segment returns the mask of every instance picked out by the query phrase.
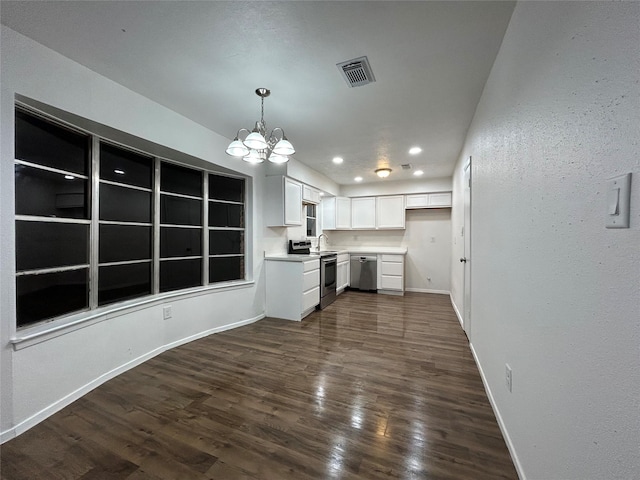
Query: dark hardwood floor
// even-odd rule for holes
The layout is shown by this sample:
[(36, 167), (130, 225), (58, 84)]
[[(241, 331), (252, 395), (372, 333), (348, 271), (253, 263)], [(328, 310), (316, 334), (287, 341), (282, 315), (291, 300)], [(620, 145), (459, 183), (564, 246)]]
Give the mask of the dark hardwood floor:
[(454, 314), (448, 296), (412, 293), (399, 297), (347, 291), (324, 311), (316, 312), (299, 323), (269, 318), (254, 324), (201, 339), (162, 354), (108, 382), (40, 424), (0, 447), (2, 480), (64, 479), (275, 479), (517, 479), (517, 475), (495, 419), (465, 337)]

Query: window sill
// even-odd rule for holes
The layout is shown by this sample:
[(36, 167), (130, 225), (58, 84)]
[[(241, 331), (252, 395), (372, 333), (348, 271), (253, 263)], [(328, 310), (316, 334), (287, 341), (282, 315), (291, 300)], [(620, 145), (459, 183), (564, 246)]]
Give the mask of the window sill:
[(252, 280), (244, 280), (210, 285), (177, 291), (164, 293), (117, 304), (101, 307), (95, 310), (81, 312), (33, 326), (20, 329), (10, 341), (15, 351), (20, 350), (107, 320), (165, 303), (169, 300), (191, 298), (215, 292), (250, 287), (256, 283)]

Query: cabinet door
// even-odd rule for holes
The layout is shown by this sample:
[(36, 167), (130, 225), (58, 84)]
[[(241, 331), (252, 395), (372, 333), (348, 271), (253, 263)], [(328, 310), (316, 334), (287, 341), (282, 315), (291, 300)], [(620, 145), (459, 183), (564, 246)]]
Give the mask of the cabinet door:
[(302, 185), (299, 183), (285, 177), (284, 180), (284, 221), (285, 225), (302, 225)]
[(353, 229), (376, 229), (376, 197), (358, 197), (351, 199), (351, 225)]
[(429, 195), (425, 193), (426, 194), (414, 194), (406, 196), (406, 209), (419, 208), (427, 208), (429, 204)]
[(446, 192), (442, 193), (437, 193), (429, 194), (429, 207), (451, 207), (452, 200), (452, 196), (451, 192)]
[(305, 202), (316, 204), (320, 203), (320, 192), (313, 188), (303, 184), (303, 195), (302, 197)]
[(324, 197), (321, 202), (322, 213), (321, 222), (321, 230), (332, 230), (336, 229), (336, 201), (335, 197)]
[(400, 229), (405, 228), (405, 219), (404, 196), (400, 195), (396, 195), (394, 196), (387, 196), (377, 197), (376, 214), (376, 225), (378, 229)]
[(345, 197), (337, 197), (335, 204), (335, 225), (336, 229), (350, 229), (352, 220), (351, 209), (351, 203), (352, 199)]

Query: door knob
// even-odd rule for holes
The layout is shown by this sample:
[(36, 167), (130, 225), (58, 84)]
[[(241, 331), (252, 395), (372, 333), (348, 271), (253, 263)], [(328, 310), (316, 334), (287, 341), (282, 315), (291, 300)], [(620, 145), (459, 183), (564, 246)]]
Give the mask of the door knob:
[(460, 258), (460, 262), (462, 263), (466, 263), (467, 261), (468, 260), (464, 257), (462, 258)]

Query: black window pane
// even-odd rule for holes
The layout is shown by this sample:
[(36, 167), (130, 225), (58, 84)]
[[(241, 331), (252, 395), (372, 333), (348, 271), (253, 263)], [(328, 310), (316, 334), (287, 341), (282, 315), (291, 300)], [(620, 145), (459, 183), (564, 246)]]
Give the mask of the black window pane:
[(244, 188), (245, 180), (218, 175), (211, 174), (209, 177), (209, 198), (212, 199), (241, 202), (244, 202)]
[(219, 203), (217, 202), (209, 202), (209, 226), (214, 227), (233, 227), (244, 228), (244, 205)]
[(308, 217), (306, 223), (307, 223), (306, 230), (306, 235), (309, 236), (316, 236), (316, 219), (314, 218)]
[(104, 263), (125, 261), (147, 259), (151, 259), (152, 241), (152, 228), (143, 226), (117, 225), (100, 225), (99, 234), (99, 262)]
[(214, 257), (209, 259), (209, 282), (212, 283), (227, 281), (244, 279), (244, 257), (241, 256), (237, 257)]
[(202, 254), (202, 229), (162, 227), (160, 231), (160, 254), (161, 258), (194, 256)]
[(62, 223), (16, 221), (16, 267), (18, 271), (64, 266), (88, 264), (89, 225)]
[(100, 186), (100, 220), (151, 223), (152, 201), (152, 193), (138, 190), (101, 183)]
[(160, 262), (160, 291), (163, 292), (198, 286), (202, 285), (202, 263), (201, 259), (191, 259), (187, 260), (182, 260), (164, 261)]
[(17, 277), (16, 285), (17, 293), (17, 323), (19, 327), (43, 320), (86, 309), (88, 308), (88, 268), (70, 271), (35, 275), (26, 275)]
[(201, 197), (202, 195), (202, 174), (200, 171), (165, 163), (161, 163), (161, 191)]
[(209, 233), (209, 251), (211, 255), (222, 254), (237, 254), (244, 253), (244, 232), (240, 231), (212, 230)]
[(100, 177), (107, 180), (147, 188), (152, 188), (153, 172), (153, 159), (107, 144), (100, 144)]
[(88, 175), (89, 153), (89, 136), (77, 133), (18, 110), (15, 119), (15, 158), (26, 161), (84, 175)]
[(179, 197), (175, 197), (168, 195), (161, 195), (160, 202), (160, 220), (162, 224), (193, 225), (202, 225), (202, 201)]
[(136, 264), (105, 266), (99, 268), (98, 304), (102, 305), (139, 297), (151, 294), (151, 263)]
[(17, 164), (15, 168), (15, 213), (19, 215), (29, 215), (66, 218), (89, 219), (88, 194), (88, 181), (83, 179)]

